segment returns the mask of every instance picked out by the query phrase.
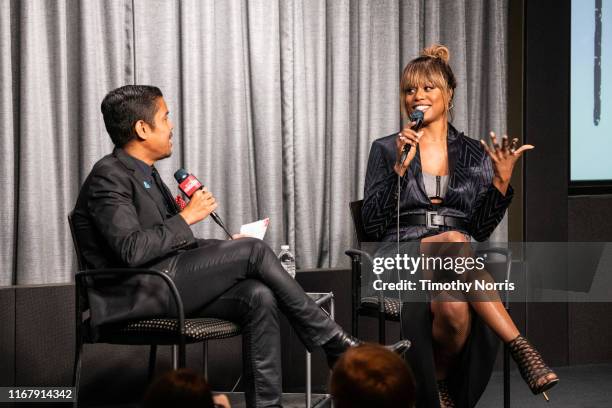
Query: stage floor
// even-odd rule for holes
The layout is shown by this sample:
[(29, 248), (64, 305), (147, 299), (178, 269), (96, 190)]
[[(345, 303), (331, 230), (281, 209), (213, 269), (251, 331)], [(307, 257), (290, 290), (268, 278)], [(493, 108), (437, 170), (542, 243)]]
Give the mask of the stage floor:
[[(541, 395), (533, 396), (517, 371), (513, 370), (511, 374), (511, 407), (524, 407), (587, 408), (609, 408), (612, 404), (612, 364), (595, 364), (567, 367), (559, 367), (555, 369), (560, 378), (559, 384), (547, 393), (551, 400), (548, 404)], [(476, 408), (498, 408), (503, 407), (503, 384), (501, 372), (495, 372), (486, 390)], [(285, 394), (283, 406), (287, 408), (305, 408), (304, 394)], [(233, 408), (245, 408), (242, 395), (237, 393), (230, 396), (231, 403)], [(136, 408), (138, 405), (116, 405), (111, 408)], [(313, 395), (313, 402), (319, 402), (324, 395)], [(329, 403), (318, 404), (317, 408), (330, 407)], [(45, 404), (37, 404), (38, 407)]]
[[(511, 406), (516, 407), (579, 408), (607, 408), (612, 407), (612, 364), (595, 364), (566, 367), (556, 367), (555, 371), (560, 379), (559, 383), (547, 393), (550, 399), (548, 404), (542, 395), (533, 395), (516, 370), (511, 371)], [(503, 378), (501, 372), (495, 372), (485, 392), (475, 408), (503, 407)]]
[[(306, 406), (305, 401), (305, 394), (301, 393), (285, 393), (283, 396), (283, 408), (303, 408)], [(331, 408), (331, 402), (328, 396), (324, 394), (312, 394), (312, 408)], [(232, 408), (246, 408), (246, 407), (242, 393), (235, 393), (231, 394), (228, 394)]]

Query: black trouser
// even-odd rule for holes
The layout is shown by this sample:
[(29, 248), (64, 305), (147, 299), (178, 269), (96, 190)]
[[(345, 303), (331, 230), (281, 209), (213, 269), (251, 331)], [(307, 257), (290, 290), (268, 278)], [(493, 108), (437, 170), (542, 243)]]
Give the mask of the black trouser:
[(241, 325), (243, 332), (243, 364), (246, 380), (246, 398), (248, 407), (270, 407), (281, 406), (282, 384), (278, 308), (284, 313), (308, 350), (324, 344), (341, 330), (304, 292), (297, 282), (289, 276), (272, 250), (262, 240), (247, 238), (232, 241), (198, 240), (199, 247), (179, 254), (170, 273), (174, 275), (174, 281), (181, 295), (187, 315), (196, 315), (226, 319)]

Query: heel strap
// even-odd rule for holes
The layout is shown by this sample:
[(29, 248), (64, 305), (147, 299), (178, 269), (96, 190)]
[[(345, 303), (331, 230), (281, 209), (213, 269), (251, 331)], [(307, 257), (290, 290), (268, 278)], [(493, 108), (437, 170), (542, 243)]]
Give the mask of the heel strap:
[(538, 385), (538, 380), (554, 372), (545, 364), (540, 354), (530, 342), (522, 336), (519, 336), (508, 343), (509, 350), (517, 364), (521, 375), (533, 393), (537, 394), (549, 388), (552, 382), (557, 382), (557, 379), (546, 381)]
[(440, 408), (454, 408), (455, 406), (454, 402), (452, 399), (448, 388), (448, 384), (446, 380), (439, 380), (437, 382), (440, 404)]

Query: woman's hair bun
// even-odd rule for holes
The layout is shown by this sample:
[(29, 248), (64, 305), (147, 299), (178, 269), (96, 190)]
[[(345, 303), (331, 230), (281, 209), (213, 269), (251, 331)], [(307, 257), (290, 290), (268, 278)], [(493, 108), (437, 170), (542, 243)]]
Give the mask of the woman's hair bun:
[(433, 58), (438, 58), (447, 64), (448, 64), (450, 57), (449, 49), (445, 46), (440, 44), (435, 44), (423, 49), (420, 56), (425, 56)]

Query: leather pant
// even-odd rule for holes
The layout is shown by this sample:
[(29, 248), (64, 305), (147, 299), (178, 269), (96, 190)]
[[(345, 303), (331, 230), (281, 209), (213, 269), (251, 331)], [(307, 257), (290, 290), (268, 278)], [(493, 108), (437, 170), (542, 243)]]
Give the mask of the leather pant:
[(171, 262), (170, 275), (174, 275), (174, 281), (182, 298), (186, 314), (220, 318), (236, 322), (243, 329), (243, 364), (246, 383), (245, 396), (248, 407), (281, 407), (282, 381), (280, 349), (281, 351), (278, 310), (282, 311), (308, 350), (321, 346), (342, 330), (338, 325), (327, 316), (305, 293), (301, 287), (284, 269), (274, 252), (261, 239), (243, 238), (232, 241), (210, 240), (198, 240), (198, 248), (181, 253)]

